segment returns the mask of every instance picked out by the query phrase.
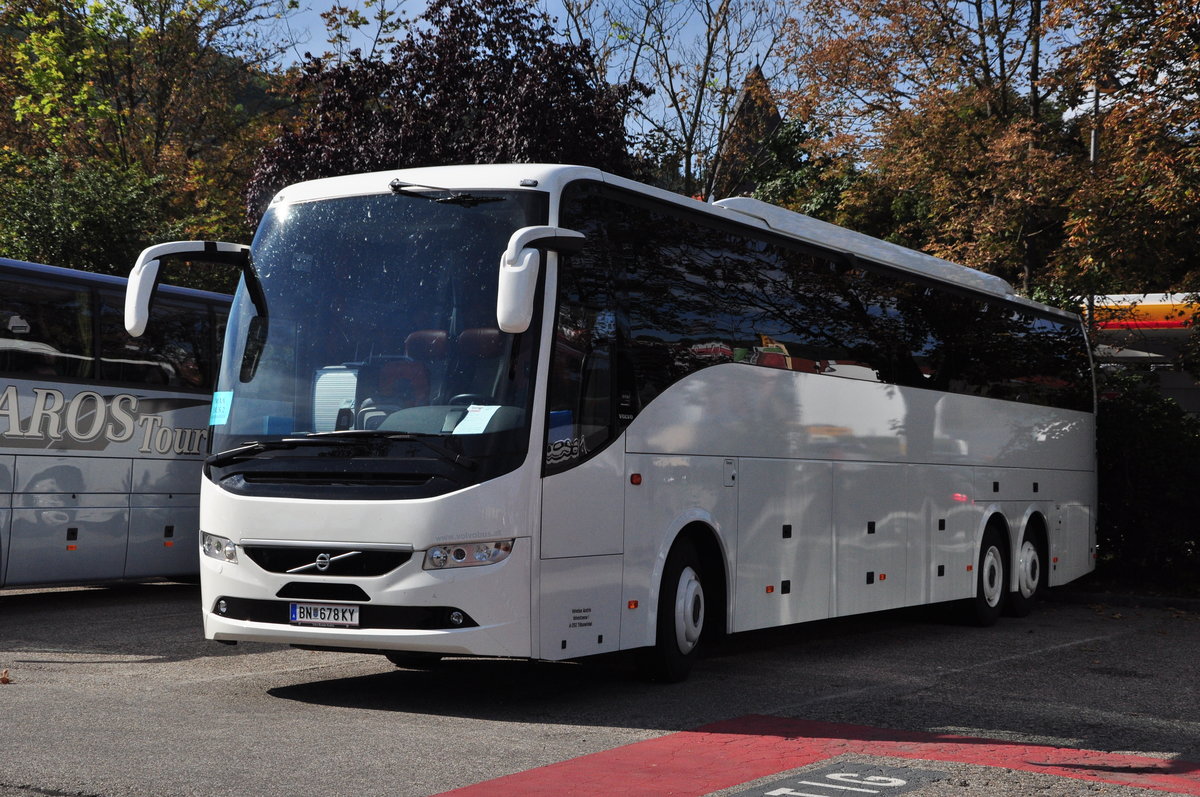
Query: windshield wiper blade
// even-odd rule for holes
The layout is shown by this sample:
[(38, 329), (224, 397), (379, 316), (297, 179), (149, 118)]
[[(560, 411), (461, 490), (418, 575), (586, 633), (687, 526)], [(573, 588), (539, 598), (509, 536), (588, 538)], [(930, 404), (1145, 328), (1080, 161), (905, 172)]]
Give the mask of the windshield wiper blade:
[[(459, 205), (465, 207), (471, 208), (484, 203), (506, 201), (506, 197), (500, 196), (481, 196), (442, 187), (411, 183), (407, 183), (398, 179), (390, 181), (389, 186), (394, 194), (399, 194), (427, 199), (438, 203)], [(426, 195), (421, 191), (431, 191), (447, 194), (447, 196), (435, 197)], [(410, 191), (405, 189), (415, 189)]]
[(447, 446), (435, 441), (443, 439), (444, 435), (409, 432), (398, 432), (358, 429), (311, 433), (303, 439), (351, 440), (376, 439), (392, 441), (417, 442), (435, 453), (444, 460), (469, 470), (473, 470), (478, 466), (476, 461), (452, 450)]
[(278, 450), (286, 450), (308, 445), (334, 445), (354, 442), (348, 439), (314, 439), (315, 435), (307, 435), (299, 438), (284, 438), (280, 440), (256, 441), (248, 442), (240, 446), (212, 455), (206, 459), (205, 464), (209, 466), (220, 467), (241, 458), (252, 457), (262, 452)]
[(459, 205), (470, 208), (485, 203), (505, 201), (506, 197), (492, 196), (479, 196), (464, 192), (453, 192), (450, 196), (439, 198), (433, 201), (438, 203)]
[(204, 461), (207, 466), (220, 467), (231, 462), (244, 457), (249, 457), (265, 451), (291, 448), (295, 447), (294, 441), (286, 440), (278, 441), (255, 441), (211, 455)]

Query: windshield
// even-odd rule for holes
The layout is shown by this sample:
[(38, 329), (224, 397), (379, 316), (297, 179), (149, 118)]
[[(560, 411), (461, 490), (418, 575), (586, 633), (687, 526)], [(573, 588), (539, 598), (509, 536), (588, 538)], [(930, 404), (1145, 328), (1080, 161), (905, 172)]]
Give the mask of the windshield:
[[(252, 269), (258, 280), (242, 281), (235, 296), (212, 416), (212, 452), (225, 452), (242, 446), (316, 434), (374, 441), (373, 458), (428, 456), (431, 446), (411, 444), (414, 437), (445, 437), (438, 445), (475, 459), (503, 458), (511, 468), (522, 460), (527, 446), (536, 328), (517, 336), (499, 331), (496, 320), (497, 265), (511, 235), (519, 227), (545, 223), (546, 196), (538, 192), (476, 192), (470, 195), (404, 191), (391, 194), (332, 199), (271, 208), (252, 245)], [(253, 451), (271, 450), (271, 457), (314, 456), (314, 446), (257, 446)]]

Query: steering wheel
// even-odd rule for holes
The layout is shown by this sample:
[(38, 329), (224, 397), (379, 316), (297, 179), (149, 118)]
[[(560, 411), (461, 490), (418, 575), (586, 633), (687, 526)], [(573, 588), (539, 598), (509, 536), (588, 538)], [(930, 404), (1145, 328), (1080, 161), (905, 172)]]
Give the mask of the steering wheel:
[(496, 404), (495, 398), (483, 394), (473, 393), (464, 393), (453, 396), (449, 401), (450, 405), (463, 404)]

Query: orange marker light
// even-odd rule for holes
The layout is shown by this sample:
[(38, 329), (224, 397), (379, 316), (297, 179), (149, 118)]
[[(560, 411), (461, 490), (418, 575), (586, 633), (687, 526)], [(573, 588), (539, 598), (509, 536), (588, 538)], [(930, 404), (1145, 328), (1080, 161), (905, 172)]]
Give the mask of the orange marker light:
[(966, 569), (968, 572), (972, 572), (973, 570), (973, 565), (968, 564), (966, 568)]
[(627, 604), (628, 609), (633, 610), (637, 609), (639, 606), (639, 601), (635, 600), (629, 600)]
[(77, 546), (75, 545), (67, 545), (66, 548), (67, 551), (75, 551), (77, 550)]
[(164, 546), (165, 547), (173, 547), (173, 541), (168, 540), (163, 542)]
[(879, 582), (880, 581), (885, 581), (886, 579), (886, 574), (882, 573), (880, 573), (878, 577)]
[(765, 589), (766, 594), (770, 594), (774, 592), (775, 588), (773, 585), (767, 585)]

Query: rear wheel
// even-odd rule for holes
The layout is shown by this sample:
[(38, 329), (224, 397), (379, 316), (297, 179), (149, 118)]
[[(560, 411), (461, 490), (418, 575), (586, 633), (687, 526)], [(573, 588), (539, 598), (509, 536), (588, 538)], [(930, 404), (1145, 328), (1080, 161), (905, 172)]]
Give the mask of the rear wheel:
[(981, 548), (977, 572), (976, 594), (972, 602), (973, 620), (978, 626), (990, 626), (995, 623), (1003, 611), (1007, 589), (1007, 570), (1004, 535), (998, 529), (990, 528), (985, 532)]
[(645, 676), (654, 681), (677, 682), (685, 679), (693, 666), (704, 630), (705, 616), (705, 594), (700, 560), (693, 546), (688, 541), (680, 541), (672, 548), (665, 566), (658, 601), (655, 646), (639, 651), (639, 668)]
[(1047, 581), (1044, 558), (1037, 532), (1027, 532), (1023, 539), (1019, 550), (1015, 567), (1018, 585), (1016, 590), (1007, 595), (1006, 612), (1012, 616), (1025, 617), (1031, 613), (1037, 600), (1045, 589)]

